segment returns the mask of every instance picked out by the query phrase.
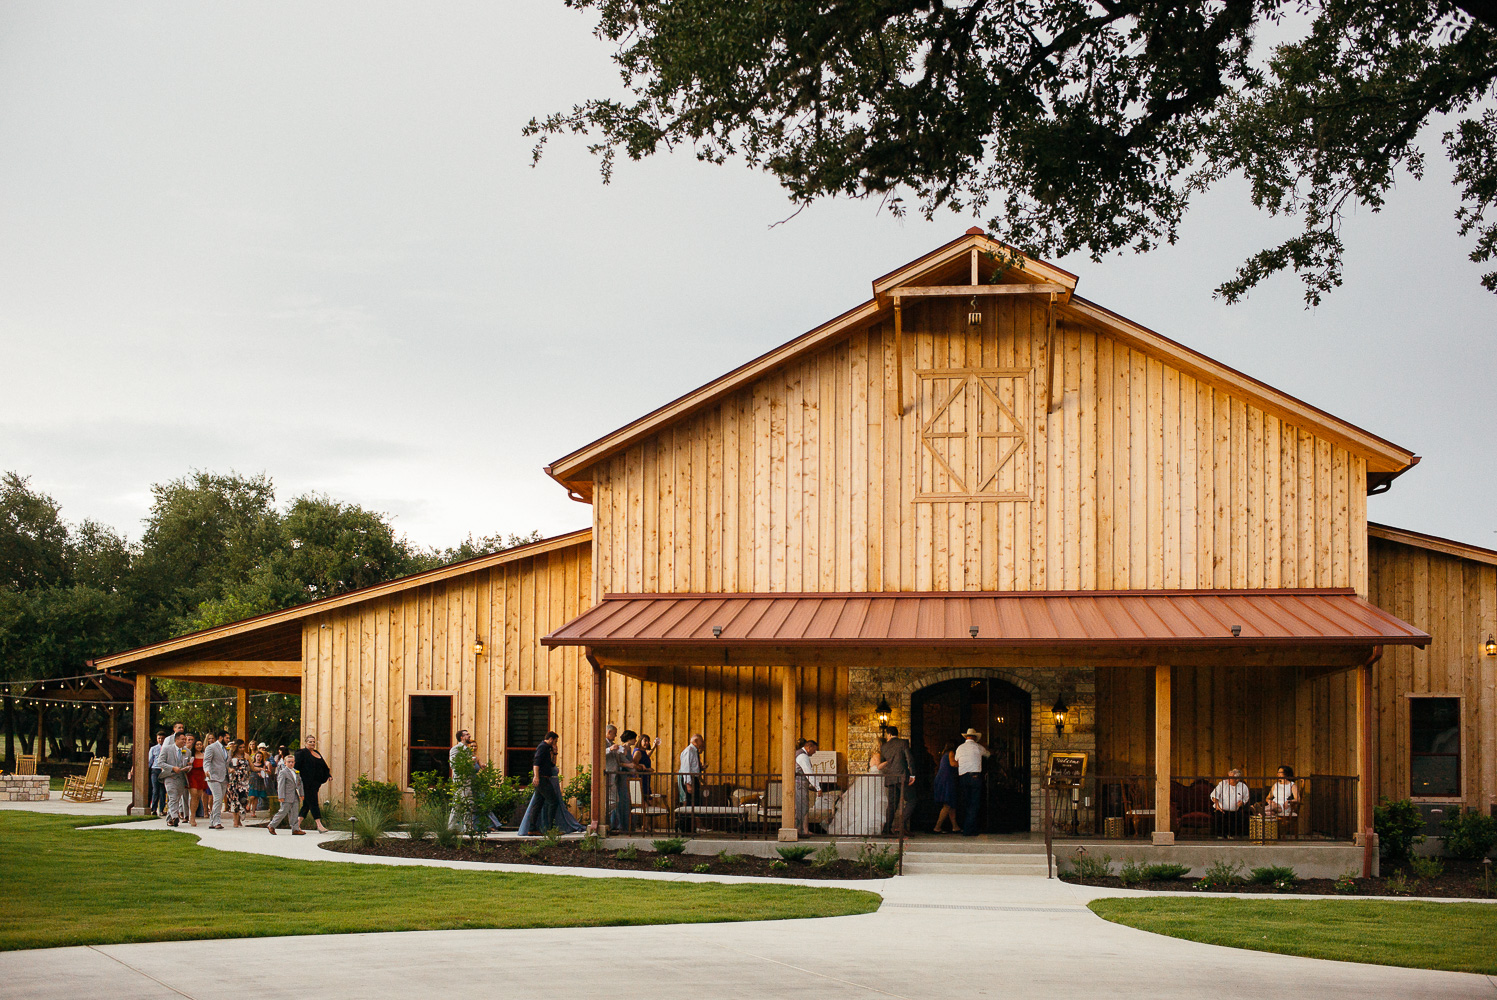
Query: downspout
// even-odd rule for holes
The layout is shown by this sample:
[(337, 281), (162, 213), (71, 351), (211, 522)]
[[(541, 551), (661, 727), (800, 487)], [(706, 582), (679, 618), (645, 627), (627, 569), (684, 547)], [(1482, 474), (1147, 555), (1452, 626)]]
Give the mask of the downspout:
[(1362, 785), (1363, 804), (1359, 818), (1363, 844), (1363, 878), (1371, 878), (1375, 860), (1373, 843), (1374, 839), (1372, 765), (1373, 755), (1371, 742), (1373, 729), (1372, 721), (1372, 668), (1382, 657), (1384, 648), (1381, 644), (1374, 647), (1368, 658), (1359, 668), (1358, 686), (1362, 694), (1358, 725), (1360, 730), (1359, 751), (1359, 780)]

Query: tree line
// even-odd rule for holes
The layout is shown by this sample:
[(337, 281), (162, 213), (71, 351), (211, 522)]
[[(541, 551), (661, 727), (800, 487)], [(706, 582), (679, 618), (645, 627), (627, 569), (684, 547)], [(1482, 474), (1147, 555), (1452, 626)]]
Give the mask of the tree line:
[[(271, 477), (199, 471), (151, 487), (151, 507), (136, 541), (97, 521), (68, 522), (55, 498), (33, 487), (29, 477), (10, 470), (0, 477), (0, 681), (5, 683), (0, 723), (8, 768), (16, 751), (32, 753), (38, 735), (35, 713), (18, 711), (19, 682), (85, 674), (89, 659), (360, 588), (539, 539), (539, 534), (471, 536), (446, 549), (426, 549), (397, 534), (386, 515), (310, 491), (279, 505)], [(158, 681), (158, 696), (171, 702), (159, 709), (159, 718), (185, 722), (195, 728), (233, 723), (232, 689), (180, 681)], [(107, 738), (102, 713), (64, 703), (47, 706), (47, 755), (65, 757), (87, 747), (102, 755)], [(250, 735), (273, 744), (294, 742), (300, 713), (299, 697), (275, 694), (251, 699)]]

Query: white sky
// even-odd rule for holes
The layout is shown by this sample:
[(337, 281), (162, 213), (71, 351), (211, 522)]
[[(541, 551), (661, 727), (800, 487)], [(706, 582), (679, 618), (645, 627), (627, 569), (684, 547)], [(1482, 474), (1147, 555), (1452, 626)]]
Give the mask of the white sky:
[[(283, 500), (312, 489), (392, 514), (398, 529), (423, 545), (451, 545), (469, 532), (557, 532), (589, 524), (591, 514), (540, 472), (544, 464), (867, 298), (870, 279), (960, 234), (974, 218), (895, 219), (866, 202), (823, 203), (772, 229), (790, 210), (774, 179), (742, 167), (700, 165), (688, 150), (620, 166), (605, 188), (581, 142), (557, 140), (534, 170), (524, 121), (617, 87), (608, 48), (559, 0), (452, 3), (68, 3), (5, 1), (0, 10), (0, 462), (59, 499), (69, 520), (96, 517), (137, 538), (152, 484), (197, 469), (271, 473)], [(1225, 307), (1209, 294), (1246, 254), (1291, 230), (1249, 208), (1239, 186), (1212, 193), (1190, 214), (1179, 245), (1142, 257), (1058, 261), (1080, 275), (1080, 294), (1425, 456), (1422, 464), (1368, 504), (1372, 519), (1497, 547), (1497, 356), (1490, 326), (1494, 304), (1454, 229), (1448, 164), (1435, 155), (1423, 183), (1404, 178), (1386, 211), (1349, 220), (1345, 286), (1316, 311), (1304, 311), (1298, 281), (1279, 277), (1241, 306)]]

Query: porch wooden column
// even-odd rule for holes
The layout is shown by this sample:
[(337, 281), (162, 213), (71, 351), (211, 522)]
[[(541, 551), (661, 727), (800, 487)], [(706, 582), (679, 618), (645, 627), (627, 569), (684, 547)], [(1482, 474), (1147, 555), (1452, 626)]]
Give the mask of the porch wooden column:
[(106, 756), (111, 766), (114, 762), (118, 733), (117, 707), (111, 703), (107, 708), (108, 724), (108, 747)]
[(1362, 877), (1372, 877), (1376, 858), (1373, 805), (1374, 801), (1370, 694), (1374, 664), (1381, 654), (1380, 646), (1369, 661), (1357, 668), (1355, 688), (1356, 740), (1358, 767), (1357, 802), (1357, 841), (1363, 848)]
[(1156, 716), (1155, 737), (1155, 829), (1151, 840), (1156, 844), (1173, 844), (1175, 839), (1172, 830), (1170, 800), (1172, 747), (1171, 684), (1171, 666), (1159, 665), (1155, 667), (1155, 712)]
[(35, 748), (38, 764), (46, 759), (45, 712), (45, 703), (39, 702), (37, 706), (37, 736)]
[(605, 726), (607, 687), (605, 670), (589, 650), (585, 657), (592, 667), (591, 690), (591, 735), (590, 822), (600, 836), (606, 834), (606, 805), (607, 793), (604, 757), (603, 735)]
[(150, 733), (150, 675), (137, 673), (134, 680), (133, 703), (133, 735), (134, 743), (132, 765), (132, 808), (146, 809), (149, 804), (149, 777), (148, 754), (154, 741)]
[(796, 811), (795, 784), (796, 732), (799, 720), (798, 685), (798, 666), (788, 665), (782, 668), (781, 733), (781, 767), (782, 787), (781, 796), (782, 822), (777, 838), (782, 841), (794, 841), (798, 839), (798, 819)]
[(237, 687), (236, 692), (236, 738), (248, 740), (248, 689), (244, 687)]

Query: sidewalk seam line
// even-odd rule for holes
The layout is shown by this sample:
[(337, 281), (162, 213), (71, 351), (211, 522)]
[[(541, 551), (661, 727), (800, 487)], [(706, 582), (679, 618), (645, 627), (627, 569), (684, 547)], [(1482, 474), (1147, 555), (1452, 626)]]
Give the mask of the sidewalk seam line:
[(196, 1000), (191, 995), (164, 982), (119, 958), (101, 950), (98, 946), (88, 945), (89, 949), (129, 969), (137, 974), (154, 982), (166, 989), (190, 1000)]

